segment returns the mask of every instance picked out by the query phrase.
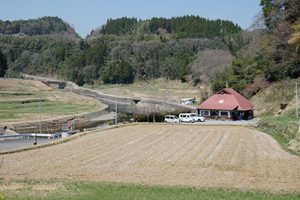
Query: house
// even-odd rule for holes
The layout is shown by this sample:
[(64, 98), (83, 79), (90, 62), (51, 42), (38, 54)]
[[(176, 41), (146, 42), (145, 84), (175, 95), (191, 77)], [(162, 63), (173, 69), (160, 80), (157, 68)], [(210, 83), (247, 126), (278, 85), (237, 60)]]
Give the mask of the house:
[(254, 105), (247, 99), (234, 90), (230, 88), (225, 88), (220, 91), (209, 98), (200, 105), (197, 109), (197, 111), (200, 116), (204, 116), (205, 118), (218, 119), (230, 119), (234, 120), (243, 119), (248, 120), (253, 118), (254, 114), (253, 109), (254, 109)]

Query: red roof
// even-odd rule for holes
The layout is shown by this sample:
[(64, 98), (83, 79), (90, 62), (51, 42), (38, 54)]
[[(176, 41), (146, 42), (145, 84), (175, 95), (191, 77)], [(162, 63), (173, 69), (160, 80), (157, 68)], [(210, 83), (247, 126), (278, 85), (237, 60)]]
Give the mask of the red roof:
[(198, 109), (218, 110), (238, 110), (240, 111), (253, 110), (254, 106), (251, 102), (234, 90), (230, 88), (225, 88), (212, 96), (201, 104)]

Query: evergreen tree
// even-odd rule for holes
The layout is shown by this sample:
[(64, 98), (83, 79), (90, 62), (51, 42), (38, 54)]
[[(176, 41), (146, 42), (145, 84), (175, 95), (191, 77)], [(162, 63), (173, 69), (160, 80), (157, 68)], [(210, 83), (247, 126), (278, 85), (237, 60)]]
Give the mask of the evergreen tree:
[(5, 56), (2, 52), (0, 48), (0, 77), (4, 77), (5, 74), (8, 68), (7, 63), (6, 57)]

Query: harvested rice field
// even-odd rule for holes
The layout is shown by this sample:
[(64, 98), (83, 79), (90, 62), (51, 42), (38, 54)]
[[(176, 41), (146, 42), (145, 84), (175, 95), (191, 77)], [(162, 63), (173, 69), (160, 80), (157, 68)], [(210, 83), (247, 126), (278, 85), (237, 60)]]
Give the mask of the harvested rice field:
[(39, 149), (4, 155), (0, 155), (0, 160), (3, 160), (0, 172), (0, 178), (7, 180), (39, 179), (48, 180), (54, 179), (100, 181), (131, 183), (150, 185), (174, 185), (199, 187), (217, 187), (282, 191), (300, 191), (300, 158), (285, 152), (277, 142), (269, 135), (249, 128), (236, 126), (209, 126), (187, 125), (145, 124), (132, 125), (119, 128), (92, 132), (84, 136), (62, 144)]

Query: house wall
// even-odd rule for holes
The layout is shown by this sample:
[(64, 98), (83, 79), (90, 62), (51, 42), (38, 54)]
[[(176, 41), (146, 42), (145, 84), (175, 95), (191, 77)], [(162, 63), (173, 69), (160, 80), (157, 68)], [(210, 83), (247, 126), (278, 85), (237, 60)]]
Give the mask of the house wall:
[(253, 118), (253, 110), (244, 111), (230, 110), (207, 110), (197, 109), (198, 116), (199, 115), (204, 117), (207, 119), (212, 119), (231, 120), (238, 120), (242, 119), (244, 120), (248, 120)]

